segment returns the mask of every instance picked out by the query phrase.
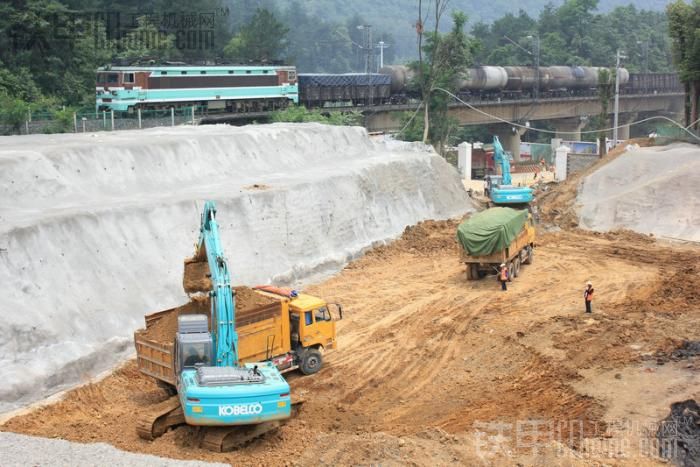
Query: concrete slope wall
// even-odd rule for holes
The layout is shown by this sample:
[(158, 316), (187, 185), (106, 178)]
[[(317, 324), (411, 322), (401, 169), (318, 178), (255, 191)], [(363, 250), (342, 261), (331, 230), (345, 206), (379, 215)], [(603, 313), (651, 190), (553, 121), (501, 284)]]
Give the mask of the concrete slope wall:
[(371, 141), (362, 128), (276, 124), (237, 128), (224, 126), (168, 128), (114, 134), (0, 137), (0, 286), (2, 319), (0, 323), (0, 411), (5, 411), (70, 386), (108, 368), (132, 352), (131, 333), (143, 325), (144, 314), (182, 304), (186, 300), (181, 287), (183, 259), (191, 254), (198, 235), (200, 210), (205, 199), (217, 200), (217, 216), (235, 284), (277, 283), (298, 284), (335, 272), (365, 248), (398, 236), (406, 226), (425, 219), (447, 218), (472, 210), (455, 170), (433, 152), (422, 145)]
[(592, 230), (605, 231), (617, 228), (626, 228), (642, 233), (688, 240), (700, 241), (700, 147), (687, 144), (674, 144), (669, 146), (644, 148), (629, 151), (599, 169), (584, 179), (578, 199), (581, 226)]

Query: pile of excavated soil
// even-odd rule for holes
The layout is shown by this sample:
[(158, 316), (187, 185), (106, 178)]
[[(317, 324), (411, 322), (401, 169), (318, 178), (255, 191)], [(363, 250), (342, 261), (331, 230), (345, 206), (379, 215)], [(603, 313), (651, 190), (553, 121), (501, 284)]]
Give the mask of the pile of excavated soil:
[[(344, 319), (338, 322), (338, 350), (325, 353), (325, 367), (314, 376), (288, 375), (293, 394), (306, 400), (299, 415), (278, 430), (234, 452), (219, 454), (199, 449), (196, 428), (182, 426), (149, 443), (138, 438), (133, 427), (138, 413), (168, 396), (150, 379), (138, 373), (132, 362), (102, 381), (69, 392), (63, 401), (11, 419), (0, 429), (85, 442), (104, 441), (126, 450), (175, 458), (219, 461), (238, 465), (331, 464), (433, 464), (554, 465), (571, 460), (571, 466), (611, 462), (604, 452), (600, 458), (586, 450), (591, 439), (611, 443), (604, 402), (587, 394), (580, 370), (603, 371), (634, 368), (642, 358), (675, 340), (699, 340), (700, 314), (676, 313), (660, 304), (639, 309), (640, 301), (653, 300), (655, 293), (672, 298), (669, 307), (690, 310), (697, 296), (676, 281), (691, 278), (673, 276), (682, 257), (691, 265), (700, 262), (700, 249), (692, 245), (667, 246), (633, 233), (564, 232), (540, 235), (534, 264), (526, 266), (505, 293), (494, 280), (466, 281), (454, 241), (456, 222), (439, 222), (408, 230), (401, 240), (369, 252), (330, 280), (306, 288), (308, 292), (344, 305)], [(531, 422), (539, 422), (542, 434), (560, 447), (537, 455), (517, 442), (521, 427), (532, 431)], [(584, 316), (582, 294), (586, 280), (593, 280), (597, 292), (593, 315)], [(627, 387), (628, 406), (634, 407), (638, 393)], [(646, 465), (654, 460), (627, 458), (628, 465)], [(636, 388), (638, 392), (655, 390), (653, 385)]]
[[(177, 329), (178, 317), (185, 314), (201, 314), (210, 315), (210, 299), (207, 297), (193, 297), (190, 302), (185, 305), (159, 313), (147, 319), (147, 328), (140, 333), (144, 338), (162, 343), (172, 343)], [(236, 317), (237, 321), (246, 317), (247, 314), (261, 307), (275, 303), (275, 299), (260, 294), (248, 287), (240, 286), (234, 288), (236, 313)]]
[(578, 195), (580, 226), (589, 230), (604, 231), (623, 228), (646, 234), (700, 242), (700, 146), (682, 143), (661, 147), (642, 148), (626, 152), (585, 177)]

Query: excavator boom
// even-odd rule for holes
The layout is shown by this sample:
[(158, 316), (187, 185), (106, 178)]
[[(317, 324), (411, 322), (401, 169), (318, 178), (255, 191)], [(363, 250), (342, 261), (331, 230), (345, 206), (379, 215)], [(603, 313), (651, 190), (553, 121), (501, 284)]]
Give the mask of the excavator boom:
[(216, 207), (212, 201), (207, 201), (203, 209), (201, 222), (197, 256), (205, 255), (207, 259), (211, 276), (212, 288), (210, 292), (211, 304), (212, 333), (215, 337), (215, 347), (214, 351), (216, 366), (225, 367), (232, 367), (238, 364), (238, 335), (235, 329), (235, 299), (232, 292), (227, 262), (224, 258), (216, 220)]
[(502, 178), (500, 183), (490, 187), (489, 193), (492, 202), (497, 205), (523, 205), (531, 202), (533, 198), (533, 190), (528, 187), (523, 187), (513, 186), (510, 168), (510, 158), (503, 148), (498, 137), (494, 136), (493, 144), (494, 150), (494, 163), (500, 164), (502, 172)]

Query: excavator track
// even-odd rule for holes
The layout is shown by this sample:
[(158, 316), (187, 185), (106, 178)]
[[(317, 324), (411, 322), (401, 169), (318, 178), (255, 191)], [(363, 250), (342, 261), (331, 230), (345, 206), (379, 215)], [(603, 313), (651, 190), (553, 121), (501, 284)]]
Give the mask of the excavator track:
[(140, 416), (136, 428), (137, 433), (140, 438), (151, 441), (161, 436), (166, 432), (168, 428), (185, 423), (184, 414), (182, 410), (178, 396), (174, 396), (154, 406)]
[[(254, 425), (249, 425), (229, 427), (208, 427), (204, 428), (204, 435), (201, 443), (201, 447), (208, 450), (216, 452), (227, 452), (237, 449), (266, 434), (279, 428), (290, 419), (285, 420), (266, 422)], [(291, 418), (296, 417), (304, 400), (293, 400)]]

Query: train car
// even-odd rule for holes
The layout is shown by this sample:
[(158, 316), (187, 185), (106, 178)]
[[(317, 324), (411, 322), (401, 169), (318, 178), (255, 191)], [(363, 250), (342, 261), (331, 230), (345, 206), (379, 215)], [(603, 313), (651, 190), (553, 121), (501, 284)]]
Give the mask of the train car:
[[(538, 71), (535, 67), (519, 66), (481, 66), (467, 69), (455, 84), (459, 91), (460, 97), (469, 98), (476, 97), (482, 99), (531, 97), (533, 92), (537, 86), (541, 97), (553, 97), (595, 93), (598, 82), (599, 67), (559, 66), (540, 67)], [(391, 88), (394, 93), (407, 92), (409, 83), (414, 77), (413, 71), (404, 65), (395, 65), (382, 68), (380, 72), (390, 77), (392, 81)], [(625, 85), (629, 79), (629, 74), (626, 69), (620, 68), (620, 84)]]
[(668, 92), (684, 92), (683, 84), (680, 81), (677, 73), (631, 73), (628, 85), (624, 88), (624, 92), (630, 94), (650, 94)]
[(358, 106), (371, 104), (377, 105), (389, 102), (391, 95), (391, 77), (384, 74), (367, 74), (357, 73), (335, 74), (302, 74), (298, 74), (300, 102), (307, 107), (352, 106)]
[(102, 68), (97, 71), (96, 88), (96, 106), (99, 111), (132, 112), (136, 109), (167, 109), (172, 107), (199, 106), (207, 111), (238, 112), (249, 112), (273, 110), (287, 107), (290, 102), (298, 103), (298, 89), (296, 69), (292, 66), (183, 66), (115, 66)]

